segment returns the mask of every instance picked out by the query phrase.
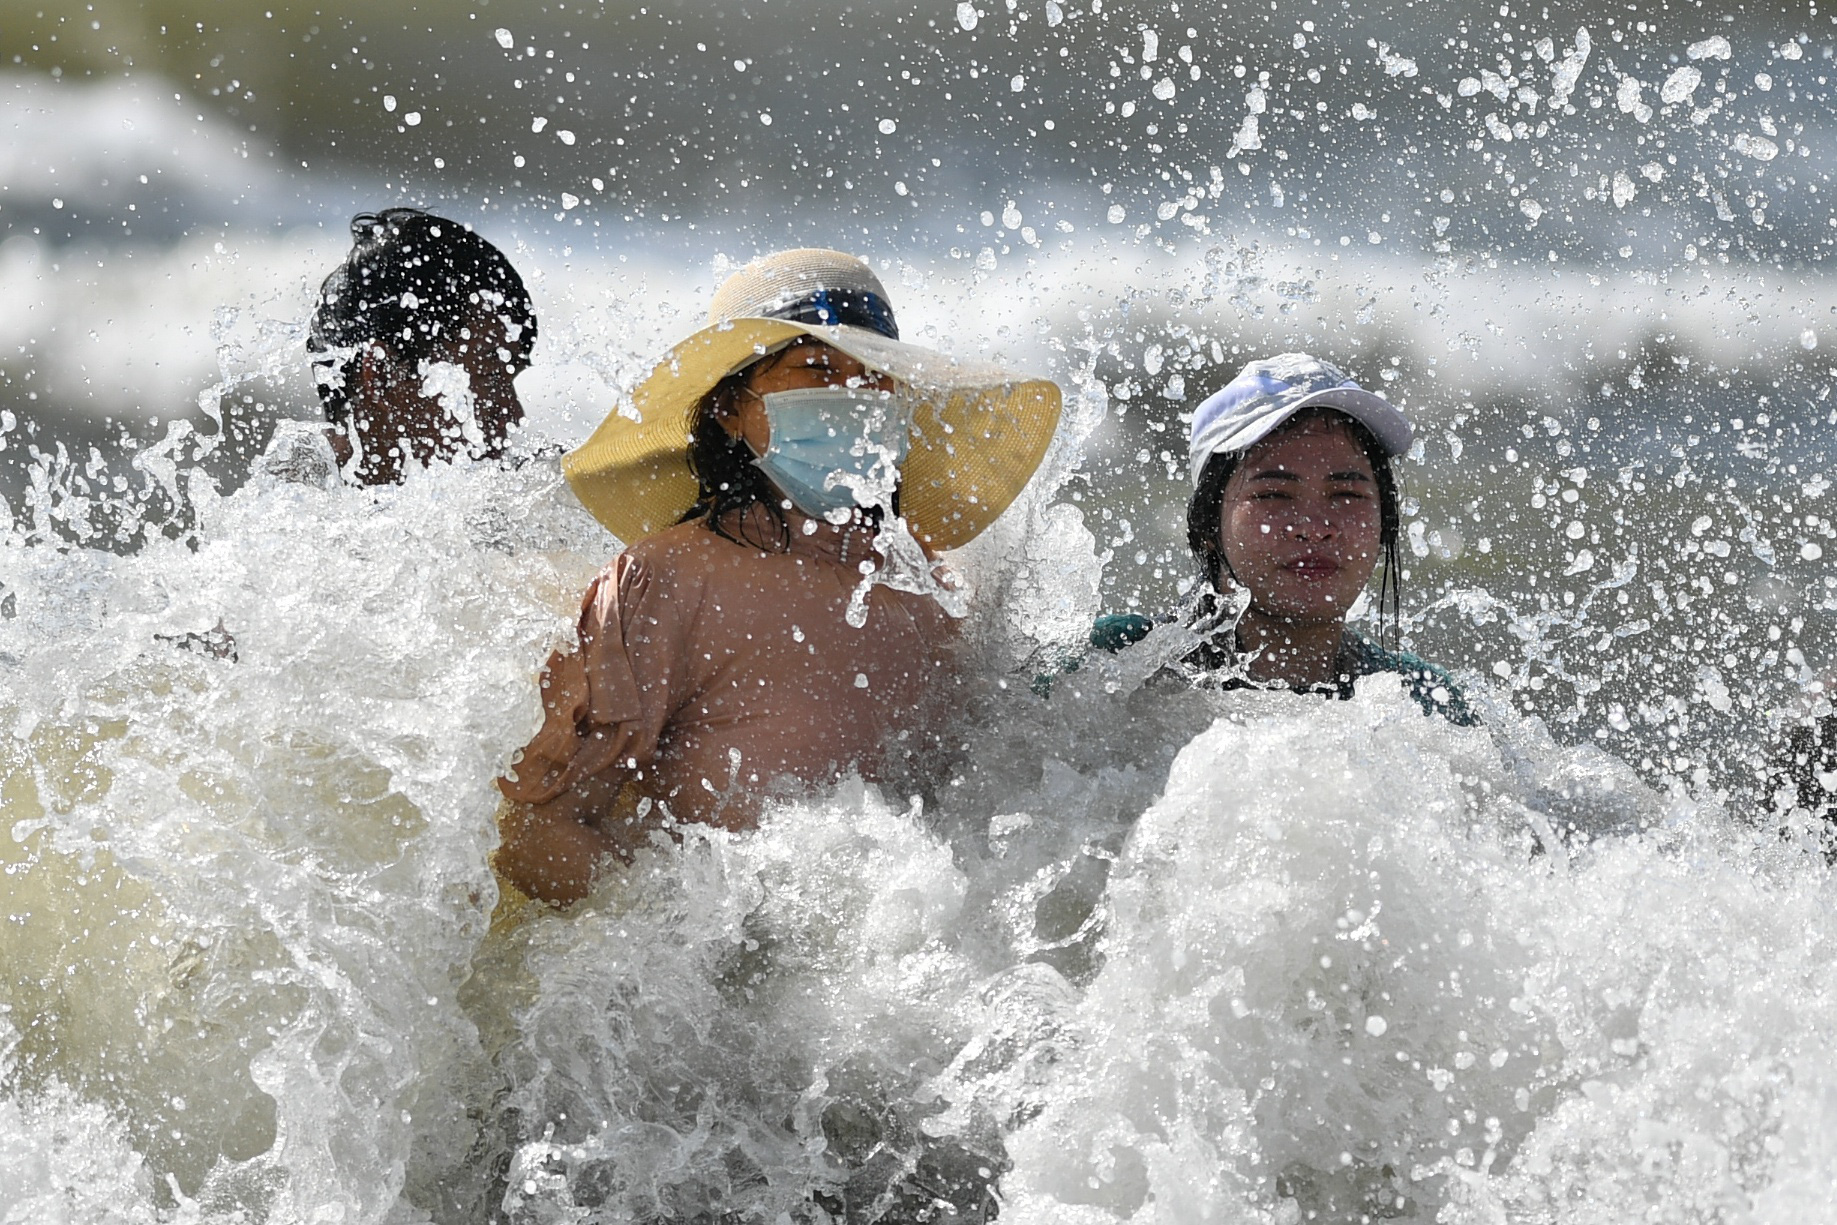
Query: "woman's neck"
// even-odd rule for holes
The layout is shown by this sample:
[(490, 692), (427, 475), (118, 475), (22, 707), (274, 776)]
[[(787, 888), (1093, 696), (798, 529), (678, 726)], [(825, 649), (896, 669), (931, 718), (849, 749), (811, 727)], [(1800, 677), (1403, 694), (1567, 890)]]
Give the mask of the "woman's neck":
[(1342, 621), (1300, 622), (1262, 612), (1253, 606), (1244, 613), (1237, 625), (1236, 635), (1239, 652), (1249, 657), (1246, 672), (1253, 681), (1311, 687), (1331, 685), (1339, 681), (1339, 660), (1345, 632)]

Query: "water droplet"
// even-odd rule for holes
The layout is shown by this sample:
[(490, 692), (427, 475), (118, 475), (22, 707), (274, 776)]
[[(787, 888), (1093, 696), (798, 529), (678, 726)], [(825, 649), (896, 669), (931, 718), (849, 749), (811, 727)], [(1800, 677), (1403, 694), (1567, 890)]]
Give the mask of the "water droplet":
[(514, 47), (514, 37), (508, 29), (499, 27), (495, 30), (494, 37), (501, 48), (508, 50)]
[(897, 122), (890, 118), (879, 120), (878, 129), (883, 135), (889, 135), (894, 134), (897, 130)]
[(1778, 155), (1779, 147), (1775, 142), (1764, 137), (1745, 133), (1739, 133), (1731, 140), (1731, 147), (1736, 152), (1759, 161), (1771, 161)]
[(1721, 36), (1715, 36), (1690, 45), (1687, 49), (1688, 58), (1692, 60), (1712, 59), (1725, 60), (1731, 58), (1732, 48), (1728, 39)]
[(1693, 66), (1685, 66), (1677, 69), (1668, 77), (1661, 88), (1661, 99), (1665, 104), (1670, 105), (1688, 101), (1701, 81), (1701, 71)]
[(956, 14), (959, 25), (965, 31), (972, 31), (977, 25), (980, 15), (974, 5), (965, 0), (957, 5)]

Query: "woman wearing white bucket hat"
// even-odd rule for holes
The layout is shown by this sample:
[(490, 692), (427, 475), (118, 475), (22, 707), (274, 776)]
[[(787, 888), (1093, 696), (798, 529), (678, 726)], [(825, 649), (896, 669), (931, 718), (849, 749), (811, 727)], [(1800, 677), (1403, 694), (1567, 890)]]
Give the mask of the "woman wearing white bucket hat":
[[(1410, 448), (1413, 431), (1408, 419), (1388, 401), (1364, 389), (1336, 367), (1306, 354), (1285, 354), (1251, 363), (1196, 410), (1191, 430), (1188, 542), (1208, 581), (1171, 644), (1191, 673), (1233, 685), (1259, 685), (1351, 697), (1355, 680), (1378, 673), (1396, 674), (1423, 708), (1461, 725), (1476, 722), (1459, 688), (1446, 671), (1413, 655), (1386, 648), (1348, 629), (1344, 623), (1383, 559), (1378, 609), (1398, 618), (1400, 500), (1391, 462)], [(1091, 644), (1115, 652), (1148, 636), (1154, 624), (1139, 616), (1100, 617)]]
[(977, 535), (1018, 495), (1043, 455), (1060, 415), (1058, 387), (902, 343), (882, 285), (863, 261), (836, 251), (800, 250), (764, 257), (734, 274), (714, 297), (710, 325), (676, 346), (635, 391), (631, 411), (612, 415), (563, 465), (580, 500), (630, 547), (593, 582), (583, 599), (578, 650), (553, 654), (541, 679), (546, 720), (499, 785), (511, 803), (502, 815), (498, 868), (524, 892), (560, 904), (584, 896), (608, 855), (627, 856), (669, 821), (750, 828), (775, 783), (824, 783), (855, 770), (875, 779), (894, 764), (891, 747), (908, 756), (925, 747), (926, 714), (953, 681), (954, 618), (928, 559)]

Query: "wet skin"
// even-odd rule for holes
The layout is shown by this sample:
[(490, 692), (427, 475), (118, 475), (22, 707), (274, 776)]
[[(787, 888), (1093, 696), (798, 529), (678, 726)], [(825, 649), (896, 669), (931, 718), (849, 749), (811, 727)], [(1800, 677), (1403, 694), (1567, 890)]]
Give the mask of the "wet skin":
[(1333, 681), (1347, 614), (1371, 578), (1381, 546), (1381, 505), (1372, 465), (1343, 415), (1326, 412), (1305, 415), (1251, 447), (1226, 484), (1220, 518), (1220, 542), (1230, 571), (1220, 579), (1227, 591), (1235, 583), (1249, 591), (1250, 605), (1238, 627), (1239, 647), (1246, 652), (1261, 652), (1248, 666), (1254, 679), (1301, 685), (1327, 684)]

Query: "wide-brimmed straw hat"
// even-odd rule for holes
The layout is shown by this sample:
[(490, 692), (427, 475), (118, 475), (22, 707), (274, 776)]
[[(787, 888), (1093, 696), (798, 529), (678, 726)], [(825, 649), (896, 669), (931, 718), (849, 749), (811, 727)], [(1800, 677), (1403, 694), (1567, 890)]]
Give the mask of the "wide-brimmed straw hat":
[(901, 341), (883, 286), (865, 262), (837, 250), (803, 249), (762, 257), (733, 274), (714, 295), (709, 325), (675, 346), (634, 391), (631, 405), (609, 416), (585, 443), (563, 459), (564, 472), (579, 499), (611, 532), (628, 543), (673, 525), (695, 503), (700, 487), (689, 466), (690, 440), (700, 402), (721, 379), (806, 336), (830, 345), (899, 383), (913, 402), (911, 447), (902, 471), (900, 508), (916, 536), (938, 550), (959, 547), (984, 530), (1019, 494), (1045, 454), (1061, 413), (1061, 391), (1049, 380), (1024, 378), (987, 363), (961, 360)]

